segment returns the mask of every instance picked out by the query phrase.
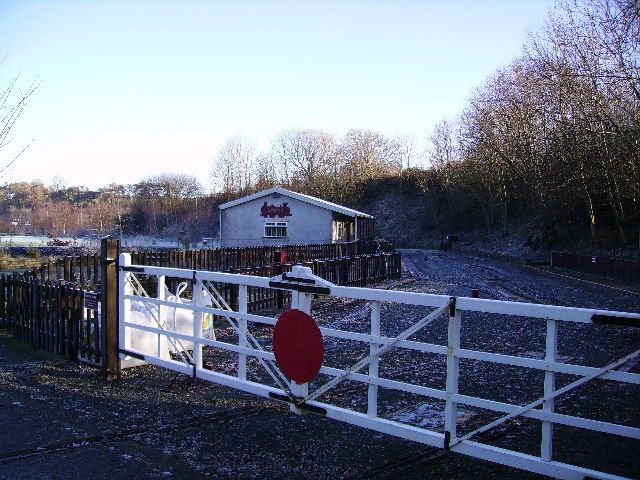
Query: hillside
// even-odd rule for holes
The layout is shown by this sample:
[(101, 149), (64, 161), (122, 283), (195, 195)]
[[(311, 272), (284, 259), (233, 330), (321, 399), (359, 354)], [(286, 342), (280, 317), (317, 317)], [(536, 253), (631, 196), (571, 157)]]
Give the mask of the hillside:
[(350, 206), (374, 215), (376, 219), (376, 235), (393, 240), (399, 248), (437, 248), (443, 237), (448, 234), (457, 235), (468, 250), (532, 261), (548, 260), (552, 250), (567, 250), (609, 252), (622, 249), (626, 251), (638, 251), (637, 243), (625, 245), (621, 243), (615, 226), (606, 224), (600, 229), (597, 244), (591, 242), (589, 224), (580, 220), (575, 209), (573, 215), (545, 216), (543, 212), (526, 212), (508, 222), (507, 226), (498, 225), (488, 230), (479, 215), (469, 212), (451, 216), (447, 208), (443, 208), (435, 214), (430, 200), (420, 188), (413, 177), (407, 176), (396, 178), (388, 178), (366, 183), (358, 197), (346, 202)]

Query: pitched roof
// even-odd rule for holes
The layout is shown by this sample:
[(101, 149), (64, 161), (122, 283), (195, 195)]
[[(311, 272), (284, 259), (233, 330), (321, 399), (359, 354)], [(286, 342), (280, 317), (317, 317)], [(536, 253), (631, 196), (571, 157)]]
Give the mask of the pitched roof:
[(277, 187), (273, 187), (226, 203), (219, 205), (220, 211), (246, 202), (275, 194), (286, 196), (323, 208), (349, 216), (356, 217), (374, 218), (371, 215), (324, 200), (318, 198)]

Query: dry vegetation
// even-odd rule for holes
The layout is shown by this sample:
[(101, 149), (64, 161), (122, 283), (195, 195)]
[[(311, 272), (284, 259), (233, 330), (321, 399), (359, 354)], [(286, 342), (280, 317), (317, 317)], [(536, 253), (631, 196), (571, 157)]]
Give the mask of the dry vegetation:
[(33, 253), (27, 256), (14, 256), (4, 251), (0, 251), (0, 270), (19, 270), (39, 267), (47, 259), (43, 259), (38, 252), (34, 249)]

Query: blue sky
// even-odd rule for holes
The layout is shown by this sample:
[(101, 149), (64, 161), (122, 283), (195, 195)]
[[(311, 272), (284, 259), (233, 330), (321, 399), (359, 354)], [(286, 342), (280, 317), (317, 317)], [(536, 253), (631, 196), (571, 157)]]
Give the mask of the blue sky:
[(540, 28), (553, 0), (435, 1), (244, 1), (120, 2), (0, 1), (0, 56), (8, 56), (0, 69), (0, 87), (18, 72), (24, 84), (38, 76), (43, 82), (14, 130), (12, 145), (0, 150), (0, 163), (4, 164), (17, 148), (35, 140), (3, 182), (38, 179), (48, 184), (53, 176), (60, 176), (70, 184), (83, 184), (92, 188), (112, 182), (131, 183), (163, 171), (195, 174), (207, 189), (212, 161), (224, 140), (238, 133), (254, 139), (263, 149), (280, 130), (292, 127), (314, 127), (340, 136), (353, 127), (378, 131), (388, 136), (412, 135), (422, 142), (438, 119), (456, 117), (471, 92), (495, 69), (506, 64), (519, 53), (529, 31)]

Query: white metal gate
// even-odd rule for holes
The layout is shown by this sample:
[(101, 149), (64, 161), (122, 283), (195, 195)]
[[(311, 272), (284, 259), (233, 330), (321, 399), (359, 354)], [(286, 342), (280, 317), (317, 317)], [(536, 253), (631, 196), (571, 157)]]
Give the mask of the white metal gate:
[[(575, 479), (589, 478), (610, 479), (623, 477), (553, 460), (554, 425), (564, 425), (640, 440), (640, 428), (555, 412), (554, 399), (596, 378), (629, 384), (640, 385), (640, 375), (616, 369), (640, 354), (640, 349), (599, 367), (562, 362), (558, 358), (558, 328), (561, 323), (605, 324), (621, 327), (639, 327), (640, 314), (428, 294), (389, 290), (337, 286), (311, 274), (310, 269), (298, 266), (290, 273), (271, 278), (215, 272), (132, 265), (128, 253), (120, 256), (119, 288), (120, 296), (119, 343), (122, 362), (146, 362), (229, 387), (289, 403), (292, 410), (300, 413), (309, 411), (352, 424), (478, 458), (558, 478)], [(320, 326), (322, 337), (363, 343), (369, 346), (368, 352), (346, 369), (322, 365), (320, 374), (330, 379), (321, 385), (297, 384), (286, 377), (277, 366), (273, 352), (250, 333), (249, 325), (275, 325), (277, 318), (247, 313), (248, 291), (252, 287), (291, 290), (292, 296), (291, 307), (309, 313), (313, 295), (370, 301), (369, 329), (368, 334)], [(464, 312), (532, 318), (547, 324), (544, 358), (534, 358), (461, 348), (460, 339)], [(488, 362), (544, 372), (541, 397), (525, 405), (502, 402), (459, 393), (460, 359)], [(382, 377), (379, 373), (380, 357), (391, 351), (436, 354), (446, 358), (446, 380), (444, 390)], [(442, 432), (378, 416), (379, 387), (426, 397), (444, 402), (444, 428)], [(481, 443), (481, 434), (515, 417), (541, 421), (541, 446), (538, 456)], [(386, 303), (433, 308), (431, 312), (394, 336), (381, 335), (381, 306)], [(365, 412), (339, 407), (318, 399), (345, 380), (366, 384), (368, 393)], [(463, 434), (458, 434), (458, 405), (498, 412), (503, 416)], [(237, 376), (229, 375), (203, 364), (203, 346), (237, 353)], [(447, 345), (409, 339), (441, 316), (448, 317)], [(203, 324), (212, 315), (225, 318), (237, 334), (238, 343), (222, 342), (213, 334), (203, 335)], [(167, 277), (189, 281), (193, 288), (192, 299), (187, 301), (168, 298), (165, 285)], [(214, 282), (238, 285), (238, 309), (233, 311), (214, 287)], [(273, 381), (259, 382), (247, 378), (247, 357), (255, 357)], [(185, 311), (192, 320), (188, 332), (166, 321), (168, 311)], [(137, 280), (139, 275), (156, 279), (158, 295), (148, 297)], [(569, 374), (580, 378), (556, 389), (557, 374)], [(145, 340), (136, 342), (135, 335)]]

